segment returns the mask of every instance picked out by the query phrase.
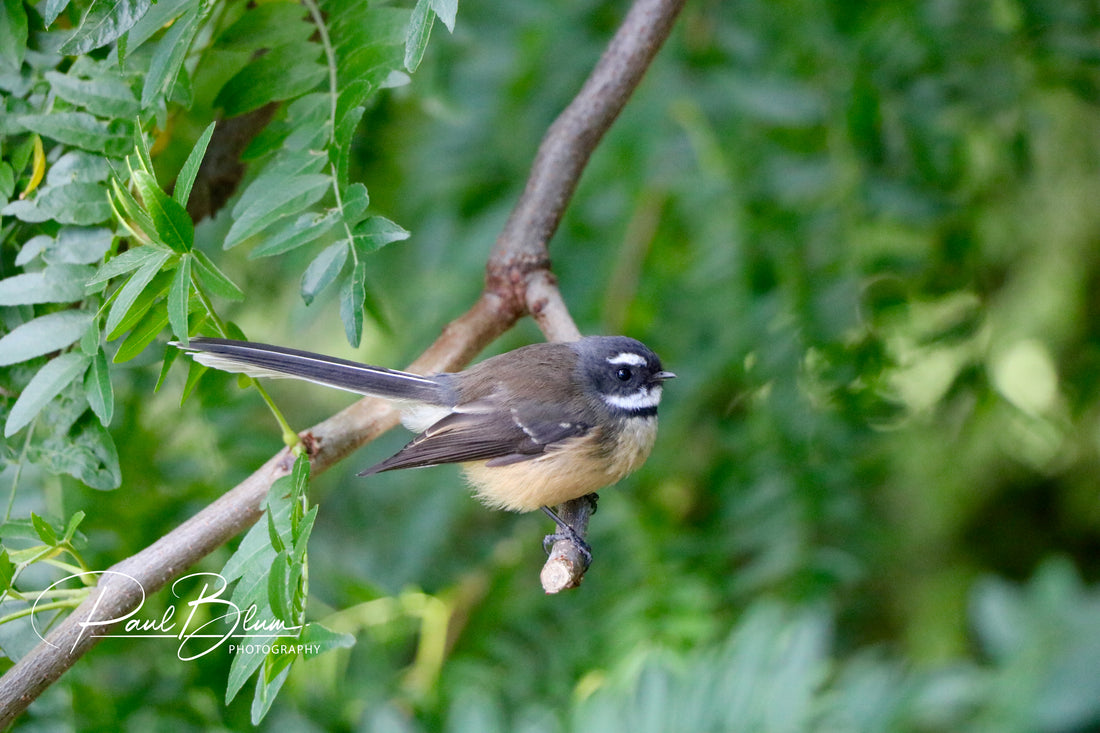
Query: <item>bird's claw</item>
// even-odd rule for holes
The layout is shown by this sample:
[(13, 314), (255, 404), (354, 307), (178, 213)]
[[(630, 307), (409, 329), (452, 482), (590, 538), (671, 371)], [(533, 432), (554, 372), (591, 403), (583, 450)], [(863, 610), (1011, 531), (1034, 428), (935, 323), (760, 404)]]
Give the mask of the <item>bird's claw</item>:
[(563, 520), (552, 510), (548, 507), (542, 507), (543, 511), (554, 521), (558, 528), (557, 532), (545, 536), (543, 540), (544, 551), (549, 555), (554, 544), (561, 539), (573, 544), (579, 551), (584, 559), (585, 567), (591, 566), (592, 554), (591, 548), (588, 544), (573, 527)]

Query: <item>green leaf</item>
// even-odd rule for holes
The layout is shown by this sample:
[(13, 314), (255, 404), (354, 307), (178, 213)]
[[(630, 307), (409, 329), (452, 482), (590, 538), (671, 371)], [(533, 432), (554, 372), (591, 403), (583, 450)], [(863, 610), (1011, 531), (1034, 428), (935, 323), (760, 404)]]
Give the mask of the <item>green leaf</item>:
[(128, 313), (146, 287), (172, 257), (171, 253), (158, 249), (158, 256), (151, 258), (140, 267), (127, 281), (121, 288), (115, 298), (107, 317), (105, 328), (109, 335), (113, 334), (119, 324)]
[(366, 254), (377, 250), (390, 243), (407, 239), (411, 235), (408, 231), (395, 223), (381, 216), (375, 216), (367, 219), (356, 226), (353, 232), (354, 242), (359, 252)]
[(85, 518), (86, 514), (83, 510), (79, 510), (70, 517), (66, 527), (62, 542), (72, 542), (79, 526)]
[(32, 199), (13, 201), (0, 210), (0, 214), (13, 216), (25, 222), (37, 223), (53, 220), (63, 224), (90, 225), (100, 223), (110, 218), (111, 212), (106, 190), (98, 184), (89, 182), (75, 182), (40, 189), (38, 195)]
[(144, 83), (141, 96), (141, 104), (143, 108), (151, 107), (155, 99), (166, 95), (176, 80), (196, 35), (200, 24), (199, 8), (192, 8), (176, 19), (157, 44)]
[(55, 474), (68, 474), (95, 490), (113, 490), (121, 484), (121, 474), (117, 449), (109, 432), (97, 420), (79, 421), (76, 432), (50, 436), (43, 444), (32, 447), (32, 461)]
[(262, 49), (270, 49), (290, 43), (307, 41), (316, 30), (312, 23), (303, 22), (308, 11), (305, 6), (298, 3), (282, 2), (270, 2), (251, 7), (235, 22), (218, 36), (213, 48), (251, 54)]
[(3, 11), (0, 15), (0, 70), (9, 73), (18, 73), (22, 65), (27, 46), (28, 32), (28, 18), (22, 0), (3, 0)]
[(44, 25), (48, 28), (61, 13), (66, 9), (71, 0), (46, 0), (42, 9)]
[(106, 282), (125, 273), (133, 271), (147, 265), (148, 263), (172, 255), (169, 251), (158, 246), (147, 245), (128, 250), (112, 258), (99, 268), (94, 276), (85, 284), (89, 287)]
[[(168, 293), (174, 274), (171, 268), (161, 270), (145, 288), (134, 302), (127, 313), (114, 328), (106, 333), (107, 340), (113, 340), (135, 327), (152, 307)], [(120, 293), (120, 288), (108, 300), (100, 310), (100, 315), (111, 305)]]
[(28, 264), (45, 251), (46, 247), (53, 239), (47, 235), (37, 235), (25, 241), (15, 259), (15, 265), (21, 267)]
[[(309, 147), (299, 148), (287, 141), (284, 150), (263, 168), (263, 173), (249, 183), (248, 188), (234, 206), (233, 211), (234, 218), (238, 217), (242, 212), (251, 207), (256, 200), (265, 196), (270, 188), (284, 185), (287, 181), (305, 174), (314, 174), (322, 172), (328, 163), (328, 158), (326, 152)], [(322, 115), (314, 119), (302, 121), (302, 125), (308, 127), (323, 126), (326, 118)]]
[(244, 332), (237, 323), (228, 320), (225, 324), (225, 329), (227, 332), (229, 338), (238, 340), (247, 341), (248, 339)]
[(341, 290), (340, 301), (340, 314), (348, 341), (351, 345), (357, 347), (361, 341), (363, 322), (363, 307), (366, 296), (365, 289), (365, 263), (361, 260), (354, 264)]
[(45, 114), (19, 116), (17, 120), (22, 127), (48, 138), (92, 152), (120, 155), (128, 145), (129, 122), (119, 121), (109, 124), (100, 120), (86, 112), (52, 112)]
[(31, 518), (33, 527), (39, 539), (45, 544), (51, 546), (56, 546), (58, 542), (56, 532), (48, 522), (37, 514), (32, 511)]
[[(351, 109), (345, 114), (341, 114), (338, 107), (338, 122), (334, 137), (334, 147), (336, 151), (337, 173), (340, 184), (345, 185), (347, 180), (350, 145), (357, 127), (365, 110), (364, 105), (358, 105)], [(340, 102), (344, 101), (345, 95), (341, 94)]]
[(162, 29), (167, 27), (186, 10), (194, 6), (195, 0), (157, 0), (146, 13), (125, 35), (126, 49), (119, 49), (119, 64), (123, 62), (127, 53), (132, 54), (146, 42)]
[[(326, 140), (324, 125), (331, 111), (331, 100), (327, 94), (316, 92), (304, 95), (287, 105), (285, 121), (272, 123), (255, 137), (242, 154), (241, 159), (245, 162), (254, 162), (277, 150), (281, 152), (280, 157), (285, 157), (290, 150), (314, 149), (319, 146), (303, 146), (297, 138), (298, 130), (312, 130), (314, 134), (321, 132), (317, 139)], [(327, 156), (323, 151), (319, 151), (323, 166), (327, 160)]]
[(145, 209), (148, 213), (161, 240), (176, 252), (188, 252), (192, 248), (194, 240), (194, 231), (192, 222), (184, 207), (160, 188), (153, 176), (139, 169), (132, 172), (132, 179), (142, 197)]
[(294, 578), (295, 577), (288, 553), (285, 549), (280, 549), (273, 561), (268, 577), (268, 596), (271, 609), (276, 618), (288, 625), (295, 625), (293, 604), (293, 598), (297, 588)]
[(429, 1), (434, 12), (445, 25), (449, 32), (453, 33), (457, 14), (458, 0), (429, 0)]
[(181, 391), (180, 404), (182, 405), (187, 399), (197, 385), (202, 376), (208, 369), (197, 362), (190, 360), (188, 367), (188, 371), (183, 390)]
[(10, 558), (6, 548), (0, 547), (0, 593), (3, 593), (11, 589), (14, 576), (15, 567)]
[(79, 341), (79, 347), (82, 352), (91, 357), (95, 355), (100, 350), (100, 335), (98, 325), (93, 325), (84, 332)]
[[(152, 162), (148, 138), (138, 128), (133, 137), (133, 150), (136, 157), (137, 166), (150, 176), (154, 175), (154, 168)], [(128, 158), (127, 162), (131, 170), (133, 170), (132, 158)]]
[(57, 237), (46, 244), (43, 259), (49, 264), (74, 264), (89, 265), (99, 263), (109, 250), (114, 239), (114, 234), (110, 229), (102, 228), (78, 227), (68, 226), (62, 228)]
[(408, 78), (403, 70), (403, 50), (397, 47), (372, 43), (352, 50), (343, 61), (340, 71), (344, 84), (340, 89), (340, 95), (347, 99), (340, 104), (340, 110), (347, 110), (361, 105), (372, 90), (392, 87), (398, 77)]
[(345, 48), (357, 49), (371, 44), (401, 46), (405, 41), (412, 11), (407, 8), (401, 8), (376, 4), (366, 8), (340, 3), (325, 2), (325, 10), (330, 12), (329, 21), (330, 32), (337, 38), (341, 39), (341, 45)]
[(266, 516), (266, 522), (268, 529), (268, 539), (272, 549), (277, 553), (282, 553), (286, 548), (285, 544), (280, 536), (273, 517), (271, 513), (267, 511)]
[(308, 488), (311, 470), (311, 465), (308, 457), (303, 454), (297, 457), (293, 466), (291, 476), (292, 488), (290, 496), (293, 505), (297, 507), (297, 502), (304, 496)]
[(117, 39), (115, 49), (120, 66), (122, 66), (127, 58), (128, 42), (128, 38), (129, 30), (124, 34)]
[[(257, 725), (264, 719), (286, 679), (290, 671), (290, 664), (284, 661), (285, 666), (269, 681), (265, 675), (258, 676), (256, 689), (250, 712), (252, 724)], [(274, 656), (284, 656), (280, 654)]]
[[(282, 148), (287, 151), (300, 151), (323, 152), (327, 163), (330, 129), (328, 123), (328, 111), (317, 123), (312, 125), (305, 123), (299, 125), (286, 135), (282, 143)], [(278, 165), (281, 158), (289, 157), (284, 152), (271, 166)], [(312, 93), (306, 97), (313, 97)]]
[(169, 293), (167, 306), (169, 320), (174, 336), (186, 345), (189, 336), (188, 323), (188, 318), (191, 282), (191, 260), (190, 256), (183, 256), (180, 261), (175, 273)]
[(304, 621), (304, 616), (307, 600), (304, 594), (303, 578), (306, 571), (306, 564), (303, 557), (292, 561), (289, 568), (290, 572), (286, 585), (289, 594), (288, 601), (290, 605), (288, 610), (289, 615), (285, 622), (288, 628), (300, 629)]
[(352, 648), (355, 644), (355, 636), (349, 633), (335, 632), (316, 622), (306, 624), (299, 638), (301, 643), (305, 646), (304, 658), (310, 659), (338, 648)]
[(168, 346), (163, 359), (161, 369), (156, 383), (154, 387), (154, 393), (158, 392), (164, 383), (173, 364), (181, 352), (176, 348), (172, 346)]
[(60, 53), (74, 56), (81, 55), (115, 40), (129, 29), (142, 17), (152, 4), (152, 0), (93, 0), (76, 30), (60, 48)]
[[(0, 536), (4, 541), (19, 540), (25, 540), (30, 542), (34, 542), (39, 540), (31, 522), (29, 519), (10, 519), (0, 525)], [(18, 552), (13, 548), (13, 552)]]
[(308, 541), (315, 523), (318, 512), (318, 506), (314, 505), (305, 513), (295, 531), (293, 550), (291, 557), (292, 561), (298, 564), (304, 564), (308, 545)]
[(224, 109), (225, 116), (232, 117), (254, 110), (270, 102), (291, 99), (307, 93), (328, 76), (328, 68), (316, 62), (322, 51), (321, 45), (307, 41), (280, 46), (257, 58), (234, 75), (219, 91), (213, 104)]
[(118, 180), (112, 180), (111, 185), (115, 201), (122, 210), (115, 213), (121, 220), (124, 213), (129, 222), (122, 222), (130, 229), (137, 227), (137, 234), (144, 240), (152, 240), (156, 231), (155, 226), (150, 215), (136, 200), (128, 187), (123, 186)]
[[(226, 687), (226, 702), (227, 706), (234, 699), (244, 684), (263, 663), (265, 656), (262, 650), (263, 644), (252, 644), (240, 652), (234, 654), (231, 664)], [(263, 597), (256, 594), (240, 594), (241, 584), (238, 585), (231, 600), (240, 607), (243, 602), (248, 608), (252, 603), (266, 598), (266, 583), (263, 587)], [(270, 612), (265, 599), (263, 605), (256, 603), (257, 612)]]
[(101, 348), (91, 360), (90, 367), (85, 375), (84, 388), (85, 395), (91, 408), (103, 426), (109, 425), (113, 416), (114, 400), (113, 391), (108, 364), (105, 352)]
[[(270, 564), (276, 553), (272, 547), (267, 523), (258, 522), (251, 527), (221, 571), (227, 582), (245, 578), (246, 576), (263, 577), (265, 583)], [(278, 478), (272, 485), (265, 500), (267, 504), (267, 512), (272, 515), (272, 520), (276, 526), (286, 526), (284, 533), (289, 537), (288, 519), (290, 511), (290, 502), (287, 497), (290, 486), (291, 479), (288, 475)]]
[(268, 683), (272, 682), (295, 661), (300, 657), (296, 644), (291, 643), (297, 641), (297, 636), (281, 636), (276, 641), (271, 651), (266, 657), (264, 667), (263, 680)]
[(121, 363), (133, 358), (143, 352), (148, 346), (164, 329), (168, 324), (167, 306), (162, 302), (158, 302), (137, 322), (119, 347), (113, 359), (114, 363)]
[(33, 136), (28, 136), (20, 143), (11, 146), (10, 152), (5, 152), (5, 158), (10, 161), (14, 171), (23, 172), (33, 159), (36, 143)]
[(84, 283), (92, 273), (91, 267), (76, 265), (53, 265), (41, 271), (17, 275), (0, 280), (0, 305), (16, 305), (46, 303), (64, 303), (73, 302), (83, 299), (85, 293)]
[(413, 10), (407, 30), (404, 61), (404, 66), (410, 73), (415, 71), (421, 62), (430, 37), (431, 30), (434, 22), (435, 14), (431, 7), (429, 0), (418, 0)]
[(286, 179), (278, 185), (266, 185), (260, 191), (254, 181), (233, 212), (243, 211), (234, 222), (225, 238), (224, 247), (229, 249), (269, 226), (280, 217), (298, 212), (319, 200), (331, 185), (333, 179), (321, 174), (308, 174)]
[[(107, 180), (112, 172), (111, 163), (103, 156), (104, 151), (88, 152), (74, 149), (63, 154), (50, 166), (46, 174), (46, 181), (49, 186), (57, 186), (77, 182), (99, 182)], [(126, 125), (133, 127), (127, 121)]]
[(62, 99), (102, 117), (113, 118), (134, 118), (140, 114), (141, 108), (130, 86), (117, 77), (104, 76), (92, 79), (84, 79), (50, 70), (44, 74), (55, 94)]
[(79, 339), (94, 319), (93, 314), (83, 311), (68, 310), (35, 318), (17, 327), (0, 339), (0, 366), (18, 363), (65, 348)]
[(358, 182), (346, 188), (343, 193), (343, 213), (345, 222), (350, 226), (357, 224), (365, 213), (369, 205), (369, 195), (365, 185)]
[(211, 122), (204, 131), (192, 149), (177, 178), (173, 194), (175, 201), (184, 207), (188, 200), (196, 177), (215, 128), (217, 122)]
[(348, 256), (349, 246), (346, 240), (332, 244), (324, 250), (312, 261), (303, 274), (301, 284), (301, 294), (304, 301), (307, 305), (313, 302), (315, 297), (335, 280), (343, 268)]
[(243, 292), (202, 252), (196, 249), (192, 253), (198, 266), (195, 272), (199, 281), (215, 295), (229, 300), (236, 301), (242, 300), (244, 296)]
[(86, 355), (76, 352), (63, 354), (51, 360), (39, 370), (24, 389), (10, 411), (5, 426), (4, 437), (9, 437), (24, 427), (36, 417), (47, 404), (72, 382), (83, 374), (90, 360)]
[(305, 213), (291, 221), (283, 223), (277, 228), (249, 253), (249, 258), (257, 258), (281, 254), (312, 242), (328, 233), (340, 221), (339, 212), (334, 209), (328, 209), (323, 214)]
[(0, 200), (6, 201), (14, 195), (15, 189), (15, 175), (13, 167), (6, 161), (0, 161)]

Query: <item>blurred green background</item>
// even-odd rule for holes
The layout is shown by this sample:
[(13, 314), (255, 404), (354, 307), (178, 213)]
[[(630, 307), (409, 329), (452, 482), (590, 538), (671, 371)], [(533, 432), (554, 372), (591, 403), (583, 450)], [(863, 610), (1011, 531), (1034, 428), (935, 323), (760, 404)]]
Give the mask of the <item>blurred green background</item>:
[[(593, 158), (550, 250), (565, 296), (584, 333), (626, 333), (647, 342), (680, 377), (667, 388), (657, 446), (645, 468), (603, 495), (589, 535), (597, 558), (580, 590), (547, 598), (538, 585), (545, 519), (488, 512), (472, 501), (453, 467), (358, 478), (353, 475), (408, 438), (396, 430), (317, 480), (312, 495), (321, 508), (310, 551), (311, 615), (358, 637), (356, 648), (297, 665), (263, 728), (272, 730), (471, 731), (1100, 731), (1100, 299), (1100, 7), (1090, 0), (692, 1), (632, 101)], [(522, 186), (541, 134), (578, 88), (628, 7), (624, 2), (530, 0), (522, 3), (463, 2), (452, 37), (439, 24), (419, 73), (369, 111), (354, 145), (373, 208), (413, 232), (371, 261), (368, 288), (378, 313), (357, 353), (347, 347), (332, 295), (305, 308), (296, 293), (309, 248), (278, 260), (249, 260), (243, 248), (219, 253), (227, 221), (206, 221), (197, 237), (249, 294), (231, 315), (253, 338), (385, 364), (405, 364), (478, 296), (486, 255)], [(223, 377), (180, 409), (181, 377), (153, 396), (158, 365), (147, 361), (118, 371), (113, 434), (122, 454), (123, 488), (107, 494), (67, 484), (64, 501), (87, 508), (88, 564), (103, 568), (147, 545), (248, 474), (281, 444), (261, 399)], [(43, 730), (75, 709), (84, 730), (246, 729), (249, 695), (223, 707), (227, 654), (182, 664), (170, 644), (115, 640), (102, 643), (34, 706), (24, 729)], [(277, 382), (270, 389), (296, 427), (304, 427), (349, 403), (347, 395)], [(528, 321), (492, 346), (497, 352), (540, 338)], [(217, 571), (229, 553), (224, 548), (203, 567)]]

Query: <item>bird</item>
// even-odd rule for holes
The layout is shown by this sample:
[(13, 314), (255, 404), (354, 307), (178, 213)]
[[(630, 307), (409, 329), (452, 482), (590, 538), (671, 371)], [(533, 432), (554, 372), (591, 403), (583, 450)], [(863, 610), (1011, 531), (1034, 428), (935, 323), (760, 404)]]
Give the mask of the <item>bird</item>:
[[(551, 507), (594, 493), (633, 472), (643, 464), (656, 442), (657, 412), (665, 382), (676, 375), (664, 369), (658, 356), (640, 341), (626, 336), (585, 336), (573, 341), (530, 344), (486, 359), (462, 371), (421, 375), (280, 346), (219, 338), (196, 337), (175, 345), (204, 366), (252, 377), (293, 378), (392, 401), (400, 412), (403, 424), (417, 434), (400, 451), (358, 473), (362, 476), (400, 469), (460, 463), (477, 498), (491, 508), (520, 512), (542, 510), (590, 557), (587, 545)], [(548, 535), (547, 542), (562, 536)]]

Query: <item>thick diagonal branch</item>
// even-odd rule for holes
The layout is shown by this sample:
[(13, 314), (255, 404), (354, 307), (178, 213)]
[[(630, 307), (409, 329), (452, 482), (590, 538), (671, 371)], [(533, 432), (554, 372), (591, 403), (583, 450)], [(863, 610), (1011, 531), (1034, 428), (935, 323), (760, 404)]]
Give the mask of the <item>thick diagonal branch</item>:
[[(446, 327), (439, 337), (410, 368), (424, 372), (459, 369), (526, 313), (534, 316), (548, 339), (565, 340), (578, 335), (550, 272), (547, 246), (591, 152), (620, 111), (671, 28), (684, 0), (638, 0), (575, 100), (554, 123), (540, 147), (526, 188), (494, 247), (488, 263), (485, 290), (475, 306)], [(115, 574), (103, 576), (86, 601), (0, 679), (0, 729), (9, 725), (35, 698), (69, 668), (119, 619), (138, 607), (145, 593), (154, 592), (206, 555), (252, 525), (261, 515), (260, 505), (273, 482), (288, 471), (292, 462), (286, 450), (272, 457), (250, 477), (146, 549), (110, 568)], [(310, 448), (313, 475), (317, 475), (397, 423), (393, 408), (375, 399), (363, 399), (302, 434)], [(577, 584), (584, 571), (583, 563), (576, 562), (571, 546), (555, 546), (547, 566), (560, 561), (558, 590)], [(586, 523), (589, 509), (579, 506), (566, 508), (578, 525)]]

